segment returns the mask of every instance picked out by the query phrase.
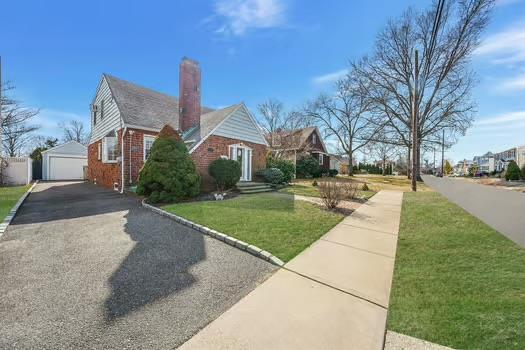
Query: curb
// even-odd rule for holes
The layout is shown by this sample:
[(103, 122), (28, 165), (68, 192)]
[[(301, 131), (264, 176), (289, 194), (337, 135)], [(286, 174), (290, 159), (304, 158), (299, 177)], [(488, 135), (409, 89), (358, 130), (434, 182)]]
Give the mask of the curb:
[(169, 218), (181, 224), (194, 229), (213, 238), (224, 242), (243, 251), (245, 251), (255, 256), (280, 267), (284, 266), (284, 262), (270, 253), (255, 246), (207, 227), (201, 225), (188, 220), (172, 213), (170, 213), (159, 208), (146, 203), (145, 200), (142, 200), (142, 206), (151, 210), (158, 214)]
[(17, 212), (22, 204), (32, 191), (39, 181), (37, 179), (33, 184), (22, 196), (8, 214), (0, 225), (0, 236), (1, 238), (14, 218)]

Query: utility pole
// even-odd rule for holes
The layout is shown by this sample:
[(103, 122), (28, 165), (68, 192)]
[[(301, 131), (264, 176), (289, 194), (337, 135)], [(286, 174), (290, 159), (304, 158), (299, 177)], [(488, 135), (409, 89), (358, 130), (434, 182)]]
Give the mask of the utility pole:
[(412, 172), (411, 183), (412, 191), (415, 192), (417, 191), (417, 181), (418, 173), (417, 168), (419, 155), (418, 150), (418, 86), (419, 66), (418, 51), (416, 48), (415, 53), (415, 61), (414, 65), (415, 69), (414, 74), (414, 86), (412, 108)]
[(436, 150), (434, 146), (433, 147), (433, 168), (432, 172), (434, 176), (435, 175), (436, 163)]
[(2, 164), (3, 144), (3, 126), (2, 107), (2, 64), (1, 55), (0, 58), (0, 173), (1, 171)]
[(443, 128), (442, 137), (442, 152), (441, 169), (441, 173), (443, 177), (444, 175), (444, 159), (445, 141), (445, 131)]

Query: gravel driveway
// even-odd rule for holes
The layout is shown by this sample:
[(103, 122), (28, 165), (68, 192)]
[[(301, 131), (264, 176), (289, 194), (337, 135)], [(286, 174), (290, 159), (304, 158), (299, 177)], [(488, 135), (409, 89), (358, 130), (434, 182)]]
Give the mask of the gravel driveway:
[(90, 184), (89, 183), (42, 183), (37, 185), (0, 241), (0, 348), (37, 348), (41, 349), (72, 348), (108, 349), (137, 348), (174, 349), (243, 297), (271, 274), (275, 267), (257, 258), (144, 209), (136, 198), (119, 194)]

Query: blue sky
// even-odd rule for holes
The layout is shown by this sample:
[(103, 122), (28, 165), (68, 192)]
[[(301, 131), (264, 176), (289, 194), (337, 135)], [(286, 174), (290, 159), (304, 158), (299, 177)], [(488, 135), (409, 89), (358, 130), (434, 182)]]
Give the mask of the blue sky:
[[(8, 1), (3, 4), (2, 33), (0, 44), (4, 77), (16, 84), (16, 97), (28, 105), (42, 109), (37, 122), (42, 125), (41, 134), (59, 136), (56, 123), (70, 119), (81, 119), (89, 126), (89, 106), (101, 75), (105, 72), (169, 94), (178, 95), (178, 65), (182, 56), (188, 56), (199, 61), (202, 67), (203, 103), (214, 108), (244, 101), (255, 114), (257, 104), (269, 97), (279, 98), (289, 109), (298, 106), (321, 91), (328, 91), (333, 81), (345, 71), (347, 61), (370, 51), (376, 34), (389, 18), (397, 16), (408, 6), (428, 6), (431, 1), (379, 1), (220, 0), (212, 1), (85, 1)], [(475, 125), (446, 156), (456, 161), (490, 150), (497, 151), (519, 144), (525, 144), (525, 7), (525, 0), (500, 0), (482, 44), (472, 61), (480, 80), (474, 92), (479, 107)]]

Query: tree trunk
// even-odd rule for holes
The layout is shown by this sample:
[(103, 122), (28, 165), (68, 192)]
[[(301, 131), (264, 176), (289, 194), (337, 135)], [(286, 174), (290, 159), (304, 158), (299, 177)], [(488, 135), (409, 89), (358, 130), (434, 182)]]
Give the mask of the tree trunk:
[(409, 145), (408, 149), (407, 158), (407, 175), (408, 179), (411, 179), (411, 148)]
[(421, 182), (422, 181), (421, 172), (421, 147), (419, 144), (417, 148), (416, 168), (416, 180)]
[(353, 176), (353, 151), (351, 147), (348, 152), (349, 161), (348, 162), (348, 176)]

